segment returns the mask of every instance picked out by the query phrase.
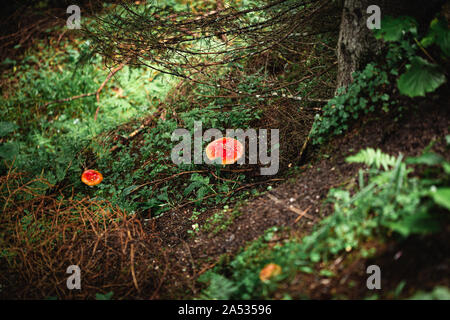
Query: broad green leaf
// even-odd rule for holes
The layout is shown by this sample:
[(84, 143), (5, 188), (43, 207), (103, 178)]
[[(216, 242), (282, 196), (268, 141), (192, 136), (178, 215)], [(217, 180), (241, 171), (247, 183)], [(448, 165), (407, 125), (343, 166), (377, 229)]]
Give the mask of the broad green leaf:
[(421, 44), (425, 47), (427, 47), (432, 44), (435, 43), (438, 45), (446, 56), (450, 56), (450, 31), (445, 20), (435, 18), (430, 24), (430, 28), (428, 34), (421, 40)]
[(431, 92), (435, 90), (446, 81), (445, 75), (441, 71), (439, 66), (428, 62), (420, 57), (414, 57), (408, 70), (397, 79), (397, 83), (400, 93), (410, 97), (425, 96), (426, 93)]
[(185, 196), (190, 194), (192, 191), (200, 186), (201, 186), (201, 184), (195, 181), (193, 182), (184, 190), (184, 194)]
[(303, 266), (299, 268), (300, 271), (305, 273), (310, 274), (314, 272), (314, 271), (311, 267), (307, 266)]
[(441, 206), (442, 206), (450, 210), (450, 188), (438, 188), (436, 191), (431, 194), (435, 202)]
[(375, 36), (378, 40), (382, 38), (385, 41), (399, 41), (405, 33), (409, 32), (416, 36), (417, 32), (417, 24), (416, 20), (410, 17), (406, 16), (395, 18), (387, 16), (381, 21), (381, 29), (375, 31)]

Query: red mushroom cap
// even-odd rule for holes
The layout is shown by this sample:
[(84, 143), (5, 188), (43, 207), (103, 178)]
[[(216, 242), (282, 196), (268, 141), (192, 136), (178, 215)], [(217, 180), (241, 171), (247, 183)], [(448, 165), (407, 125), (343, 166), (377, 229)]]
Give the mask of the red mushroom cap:
[(89, 186), (93, 186), (99, 184), (103, 179), (103, 177), (101, 173), (95, 170), (85, 170), (82, 175), (81, 177), (81, 181), (87, 185)]
[(260, 273), (259, 277), (261, 281), (267, 281), (271, 278), (275, 276), (280, 275), (282, 271), (282, 268), (278, 265), (274, 263), (268, 263), (260, 272)]
[(238, 140), (227, 137), (223, 137), (225, 138), (220, 138), (209, 143), (206, 149), (206, 155), (209, 160), (214, 160), (220, 157), (222, 164), (232, 164), (234, 163), (243, 156), (244, 150), (243, 146)]

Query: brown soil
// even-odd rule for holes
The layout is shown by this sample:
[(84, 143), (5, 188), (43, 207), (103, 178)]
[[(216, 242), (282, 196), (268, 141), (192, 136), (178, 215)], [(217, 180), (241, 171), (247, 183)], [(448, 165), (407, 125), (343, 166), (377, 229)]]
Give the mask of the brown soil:
[[(299, 175), (248, 202), (239, 209), (242, 213), (227, 230), (211, 237), (211, 234), (201, 233), (194, 238), (186, 232), (192, 228), (192, 222), (188, 219), (192, 213), (189, 209), (168, 213), (155, 220), (155, 226), (171, 252), (171, 275), (167, 275), (159, 292), (158, 298), (185, 298), (197, 294), (198, 288), (194, 278), (215, 265), (222, 254), (234, 254), (249, 241), (254, 240), (262, 235), (264, 231), (273, 226), (289, 226), (303, 234), (309, 231), (316, 221), (330, 213), (332, 207), (321, 205), (330, 188), (349, 183), (356, 183), (356, 174), (359, 166), (345, 162), (345, 157), (367, 147), (379, 148), (383, 151), (395, 155), (401, 152), (406, 156), (418, 155), (434, 140), (433, 150), (449, 158), (450, 154), (445, 146), (444, 137), (449, 134), (449, 109), (437, 104), (423, 101), (418, 108), (409, 112), (396, 122), (391, 120), (392, 115), (383, 115), (363, 121), (348, 134), (335, 140), (332, 149), (314, 156), (319, 159), (311, 165), (304, 165)], [(413, 237), (404, 242), (393, 241), (378, 250), (378, 256), (370, 260), (355, 257), (351, 264), (344, 267), (333, 281), (302, 275), (285, 288), (294, 297), (301, 297), (307, 294), (310, 298), (326, 299), (338, 296), (345, 296), (351, 298), (361, 298), (371, 294), (366, 288), (366, 265), (375, 263), (387, 272), (383, 274), (386, 283), (381, 294), (388, 297), (390, 292), (403, 280), (408, 281), (403, 293), (413, 288), (430, 288), (437, 284), (449, 284), (448, 232), (425, 238)], [(205, 212), (197, 222), (201, 224), (218, 209)], [(301, 210), (308, 209), (309, 218), (303, 216), (297, 223), (298, 214), (296, 209)], [(354, 288), (347, 283), (358, 283), (362, 281), (365, 285)], [(392, 257), (398, 252), (402, 252), (401, 257), (392, 262)], [(175, 270), (184, 270), (180, 275)], [(176, 292), (183, 294), (177, 297)]]

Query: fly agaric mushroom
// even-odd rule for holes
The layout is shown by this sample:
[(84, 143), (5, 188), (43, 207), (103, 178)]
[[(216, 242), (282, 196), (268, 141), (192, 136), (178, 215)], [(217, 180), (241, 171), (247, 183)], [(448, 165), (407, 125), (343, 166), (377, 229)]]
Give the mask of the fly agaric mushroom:
[(209, 160), (214, 160), (220, 158), (223, 165), (236, 163), (235, 162), (243, 156), (244, 150), (243, 145), (237, 140), (229, 137), (220, 138), (215, 140), (208, 144), (206, 148), (206, 155)]
[(85, 170), (82, 175), (81, 177), (81, 181), (87, 185), (89, 186), (93, 186), (99, 184), (103, 179), (103, 177), (101, 173), (95, 170)]
[(273, 277), (281, 274), (282, 268), (278, 265), (273, 263), (269, 263), (260, 271), (260, 275), (259, 276), (260, 280), (264, 282), (269, 280), (269, 279)]

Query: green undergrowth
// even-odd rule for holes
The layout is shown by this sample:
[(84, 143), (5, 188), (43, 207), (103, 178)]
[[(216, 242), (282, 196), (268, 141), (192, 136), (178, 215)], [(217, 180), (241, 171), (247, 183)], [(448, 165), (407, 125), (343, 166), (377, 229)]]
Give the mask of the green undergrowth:
[[(97, 168), (104, 173), (105, 179), (92, 193), (95, 197), (106, 198), (131, 212), (144, 211), (156, 215), (183, 204), (190, 203), (200, 208), (210, 204), (225, 204), (229, 201), (235, 199), (232, 191), (248, 180), (246, 175), (242, 173), (222, 173), (223, 167), (219, 165), (212, 166), (191, 164), (174, 165), (171, 160), (171, 150), (180, 141), (172, 141), (172, 132), (178, 128), (188, 128), (193, 138), (194, 128), (194, 121), (202, 121), (203, 130), (210, 128), (216, 128), (224, 132), (226, 128), (247, 128), (250, 122), (259, 116), (259, 112), (239, 105), (233, 107), (228, 111), (220, 110), (220, 106), (213, 104), (204, 107), (194, 106), (190, 100), (179, 99), (175, 105), (169, 106), (166, 118), (157, 120), (156, 125), (145, 129), (139, 139), (135, 139), (122, 146), (118, 152), (113, 155), (107, 151), (99, 154), (96, 163)], [(204, 87), (196, 89), (209, 94), (211, 88)], [(107, 150), (113, 145), (107, 144), (103, 150)], [(202, 149), (207, 145), (202, 141)]]
[[(74, 43), (67, 40), (51, 47), (40, 42), (40, 47), (30, 51), (24, 60), (16, 64), (3, 79), (7, 85), (3, 87), (1, 99), (5, 113), (0, 125), (2, 168), (3, 174), (11, 167), (27, 173), (30, 178), (41, 177), (51, 183), (40, 192), (46, 192), (59, 189), (71, 193), (74, 189), (76, 199), (88, 196), (107, 200), (131, 213), (142, 212), (156, 215), (180, 205), (191, 204), (201, 207), (208, 204), (223, 204), (236, 199), (232, 192), (248, 180), (244, 173), (221, 173), (223, 166), (210, 166), (189, 164), (176, 166), (171, 161), (171, 150), (178, 141), (171, 141), (172, 132), (178, 128), (187, 128), (193, 135), (194, 121), (202, 121), (203, 130), (214, 127), (224, 132), (228, 128), (246, 128), (262, 114), (257, 108), (258, 100), (252, 97), (243, 97), (238, 101), (227, 98), (206, 98), (224, 94), (218, 87), (203, 85), (186, 85), (187, 95), (181, 95), (173, 102), (163, 103), (166, 96), (178, 81), (168, 76), (143, 68), (126, 66), (115, 75), (100, 93), (100, 103), (92, 96), (44, 106), (48, 102), (96, 91), (109, 72), (102, 66), (103, 60), (98, 56), (94, 56), (89, 63), (78, 63), (88, 44), (75, 39)], [(258, 72), (245, 75), (235, 89), (245, 92), (253, 92), (265, 78), (264, 74)], [(79, 179), (84, 169), (98, 169), (105, 177), (101, 184), (93, 188), (83, 185)], [(128, 140), (128, 135), (140, 126), (143, 118), (150, 116), (162, 105), (165, 116), (159, 115), (134, 138)], [(94, 121), (94, 114), (99, 107), (98, 119)], [(13, 73), (17, 81), (7, 81)], [(248, 191), (244, 190), (240, 197), (248, 195)], [(236, 67), (243, 69), (242, 65), (236, 62)]]
[(433, 290), (429, 292), (425, 292), (423, 291), (418, 292), (411, 297), (410, 300), (450, 300), (450, 292), (449, 288), (440, 286), (436, 286)]
[[(154, 217), (174, 209), (191, 206), (192, 229), (187, 232), (194, 237), (199, 231), (213, 236), (224, 231), (242, 214), (239, 205), (251, 196), (260, 194), (255, 184), (269, 182), (231, 166), (193, 164), (173, 165), (170, 152), (179, 141), (172, 141), (172, 132), (178, 128), (185, 128), (193, 135), (195, 121), (201, 121), (204, 129), (249, 128), (259, 121), (273, 101), (259, 95), (273, 76), (262, 68), (254, 70), (254, 62), (246, 60), (231, 63), (221, 69), (207, 71), (224, 81), (233, 76), (233, 91), (247, 94), (237, 98), (218, 86), (188, 83), (183, 85), (177, 79), (144, 67), (126, 66), (114, 75), (100, 93), (98, 102), (95, 95), (80, 98), (76, 95), (96, 92), (111, 70), (104, 67), (107, 61), (89, 52), (91, 45), (86, 39), (40, 41), (36, 47), (30, 49), (22, 60), (5, 59), (2, 63), (10, 67), (1, 78), (0, 169), (2, 176), (11, 168), (26, 173), (28, 178), (41, 177), (50, 183), (29, 186), (41, 194), (53, 194), (80, 199), (106, 200), (132, 214)], [(302, 239), (292, 238), (277, 242), (277, 235), (286, 231), (273, 227), (233, 257), (229, 257), (198, 279), (207, 286), (198, 297), (210, 299), (247, 299), (270, 298), (279, 287), (300, 272), (320, 277), (335, 277), (334, 271), (323, 268), (338, 255), (355, 251), (364, 256), (376, 254), (362, 249), (365, 243), (439, 232), (450, 208), (449, 164), (442, 156), (425, 151), (420, 157), (406, 159), (385, 154), (379, 150), (365, 149), (346, 160), (366, 165), (359, 172), (356, 183), (330, 190), (325, 203), (333, 205), (332, 213), (316, 225), (312, 233)], [(327, 103), (316, 117), (310, 135), (314, 144), (321, 145), (348, 130), (354, 121), (369, 113), (386, 112), (396, 117), (407, 111), (403, 102), (406, 97), (418, 97), (435, 92), (446, 80), (445, 71), (448, 65), (448, 28), (438, 16), (426, 32), (419, 34), (415, 21), (409, 18), (387, 19), (382, 30), (376, 36), (386, 42), (385, 61), (369, 63), (363, 70), (354, 74), (354, 82)], [(284, 70), (279, 79), (294, 80), (302, 76), (303, 65), (291, 61), (280, 54), (277, 61), (267, 61)], [(98, 169), (105, 177), (101, 184), (91, 188), (81, 183), (80, 177), (84, 169)], [(319, 80), (311, 79), (297, 85), (295, 91), (315, 99)], [(283, 272), (267, 281), (261, 281), (258, 274), (267, 263), (277, 263)], [(175, 1), (165, 3), (176, 12), (190, 9), (189, 5)], [(212, 208), (217, 210), (200, 224), (199, 216)], [(431, 297), (446, 294), (441, 290), (425, 295)], [(112, 298), (110, 293), (96, 297), (100, 299)], [(215, 3), (207, 1), (203, 6), (214, 8)], [(319, 62), (321, 69), (326, 67), (328, 59)], [(290, 172), (301, 173), (295, 163)], [(424, 169), (419, 177), (414, 173), (416, 168)], [(66, 102), (46, 103), (72, 97)], [(307, 67), (315, 64), (307, 58)], [(244, 8), (254, 1), (244, 1)], [(93, 119), (98, 108), (98, 120)]]
[(376, 38), (385, 41), (384, 57), (378, 62), (370, 62), (364, 69), (353, 74), (353, 82), (346, 88), (339, 88), (337, 95), (328, 101), (321, 114), (317, 114), (310, 135), (314, 144), (323, 144), (333, 137), (346, 132), (353, 123), (364, 115), (377, 112), (391, 113), (396, 119), (409, 109), (405, 105), (414, 104), (413, 100), (407, 102), (400, 96), (417, 97), (423, 97), (427, 94), (435, 91), (446, 82), (445, 70), (448, 70), (450, 51), (450, 31), (443, 17), (438, 17), (432, 20), (427, 31), (419, 34), (416, 20), (410, 17), (403, 17), (395, 18), (387, 17), (383, 20), (382, 29), (375, 33)]
[[(156, 215), (169, 209), (188, 202), (200, 207), (206, 203), (223, 204), (233, 199), (233, 190), (249, 179), (243, 173), (225, 174), (226, 179), (220, 180), (222, 166), (186, 165), (174, 166), (169, 155), (176, 141), (171, 141), (172, 132), (178, 128), (187, 128), (192, 134), (194, 121), (202, 121), (203, 130), (214, 127), (224, 132), (228, 128), (246, 128), (262, 114), (256, 108), (258, 100), (252, 97), (242, 97), (238, 101), (227, 98), (207, 98), (207, 96), (226, 95), (218, 87), (203, 85), (185, 85), (188, 94), (176, 96), (175, 102), (163, 103), (168, 93), (179, 83), (178, 79), (144, 67), (126, 66), (114, 75), (100, 93), (98, 102), (95, 95), (48, 104), (47, 103), (97, 91), (111, 69), (103, 67), (105, 62), (98, 54), (84, 61), (89, 54), (89, 41), (78, 39), (57, 41), (51, 38), (48, 43), (41, 40), (36, 47), (28, 50), (23, 61), (7, 59), (2, 63), (12, 66), (2, 77), (2, 120), (0, 124), (0, 154), (1, 162), (0, 169), (3, 175), (11, 168), (27, 173), (30, 179), (41, 177), (50, 183), (39, 192), (64, 191), (69, 197), (73, 190), (77, 199), (87, 196), (108, 200), (131, 213), (144, 212)], [(244, 76), (234, 89), (244, 92), (255, 92), (267, 75), (257, 72)], [(84, 169), (96, 169), (103, 173), (104, 181), (94, 189), (81, 184), (80, 177)], [(142, 119), (153, 114), (161, 105), (164, 109), (165, 116), (159, 116), (134, 139), (127, 140), (128, 135), (140, 126)], [(245, 61), (231, 64), (227, 67), (244, 70)], [(218, 71), (217, 76), (226, 74), (227, 70)], [(146, 184), (154, 180), (165, 183)], [(98, 108), (98, 120), (93, 119)], [(118, 151), (110, 152), (114, 146)]]
[[(3, 83), (0, 101), (2, 108), (2, 138), (7, 141), (0, 146), (1, 169), (3, 173), (11, 165), (32, 175), (40, 175), (54, 185), (68, 178), (73, 183), (78, 180), (87, 160), (81, 156), (82, 152), (96, 144), (95, 137), (104, 131), (109, 130), (151, 111), (166, 95), (171, 85), (171, 78), (143, 68), (133, 68), (126, 66), (111, 79), (100, 93), (100, 99), (97, 103), (95, 95), (60, 103), (46, 104), (50, 102), (96, 91), (109, 73), (109, 69), (104, 68), (102, 59), (98, 56), (93, 57), (89, 63), (78, 64), (80, 57), (89, 45), (83, 40), (63, 40), (59, 44), (40, 42), (37, 47), (30, 49), (25, 58), (19, 62), (14, 61), (15, 66), (2, 76)], [(93, 120), (97, 106), (99, 110), (99, 118)]]
[[(439, 155), (426, 151), (420, 156), (403, 159), (402, 155), (395, 157), (383, 153), (379, 150), (365, 149), (347, 159), (348, 162), (364, 163), (367, 167), (359, 169), (358, 186), (331, 189), (326, 201), (334, 204), (333, 213), (318, 223), (311, 234), (301, 239), (290, 239), (277, 242), (275, 246), (270, 243), (278, 229), (271, 229), (239, 253), (228, 263), (220, 264), (200, 278), (199, 281), (207, 283), (208, 287), (202, 292), (201, 297), (211, 299), (251, 299), (270, 298), (280, 284), (290, 279), (299, 272), (324, 277), (332, 277), (336, 276), (332, 271), (322, 267), (342, 253), (357, 252), (364, 257), (376, 255), (374, 250), (363, 249), (363, 244), (372, 241), (383, 241), (387, 239), (403, 239), (416, 234), (427, 234), (439, 232), (444, 222), (448, 220), (450, 181), (450, 164)], [(260, 281), (259, 274), (262, 268), (269, 263), (278, 264), (283, 269), (282, 273), (267, 281)], [(413, 169), (426, 168), (422, 177), (415, 176)]]
[[(53, 37), (38, 42), (37, 46), (28, 50), (23, 57), (16, 60), (9, 58), (1, 63), (11, 66), (2, 77), (2, 94), (0, 101), (4, 112), (0, 126), (0, 170), (3, 175), (11, 167), (27, 174), (29, 178), (42, 177), (50, 183), (42, 187), (44, 193), (61, 193), (66, 197), (106, 199), (132, 214), (139, 212), (152, 217), (171, 209), (191, 205), (199, 209), (211, 206), (221, 207), (251, 194), (254, 182), (264, 182), (264, 177), (255, 178), (255, 174), (237, 171), (235, 166), (173, 165), (169, 154), (176, 143), (170, 138), (176, 128), (187, 128), (192, 135), (194, 121), (201, 121), (204, 129), (216, 128), (222, 131), (229, 128), (237, 129), (258, 128), (258, 121), (267, 110), (268, 121), (272, 123), (269, 106), (275, 101), (284, 103), (280, 97), (289, 92), (288, 88), (280, 88), (277, 96), (261, 98), (260, 93), (277, 80), (283, 81), (305, 76), (306, 69), (286, 52), (286, 57), (274, 51), (268, 55), (263, 66), (259, 60), (244, 59), (231, 62), (221, 68), (211, 68), (208, 72), (217, 83), (229, 82), (234, 94), (215, 85), (181, 84), (180, 80), (145, 67), (125, 66), (110, 79), (100, 93), (98, 102), (95, 94), (81, 99), (76, 96), (95, 92), (106, 78), (111, 68), (105, 68), (109, 60), (98, 55), (92, 55), (93, 44), (75, 31), (68, 31), (70, 36), (59, 41)], [(163, 11), (184, 12), (196, 8), (215, 8), (215, 1), (192, 1), (186, 2), (174, 1), (157, 3)], [(80, 177), (84, 169), (97, 169), (103, 174), (104, 181), (94, 188), (81, 184)], [(308, 79), (290, 89), (314, 97), (318, 80)], [(307, 66), (325, 68), (330, 57), (314, 59), (308, 57)], [(126, 13), (118, 7), (104, 4), (109, 8), (104, 16)], [(253, 7), (255, 1), (241, 1), (235, 5), (242, 8)], [(322, 43), (315, 48), (317, 57), (328, 52)], [(96, 26), (95, 19), (83, 18), (83, 25)], [(270, 68), (278, 70), (280, 66), (286, 71), (281, 74), (270, 74)], [(151, 10), (149, 3), (136, 6), (141, 10)], [(154, 119), (141, 128), (141, 124), (154, 113)], [(324, 36), (318, 36), (328, 47), (331, 40)], [(129, 135), (136, 130), (140, 132), (130, 139)], [(214, 225), (224, 217), (208, 223)], [(98, 120), (93, 119), (98, 109)], [(236, 92), (246, 93), (236, 97)], [(239, 196), (233, 193), (239, 188)], [(292, 124), (299, 125), (294, 118)], [(318, 77), (323, 81), (325, 74)], [(155, 112), (164, 109), (163, 114)], [(52, 30), (58, 33), (63, 30)]]

